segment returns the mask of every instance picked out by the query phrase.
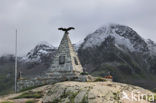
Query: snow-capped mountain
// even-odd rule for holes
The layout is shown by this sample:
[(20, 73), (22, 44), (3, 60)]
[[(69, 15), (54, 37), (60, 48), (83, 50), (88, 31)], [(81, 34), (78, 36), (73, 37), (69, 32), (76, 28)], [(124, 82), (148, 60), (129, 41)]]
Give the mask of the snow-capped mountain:
[[(87, 36), (84, 40), (77, 43), (73, 45), (80, 59), (80, 61), (82, 65), (89, 74), (97, 76), (106, 76), (108, 73), (112, 75), (115, 81), (127, 83), (145, 87), (148, 88), (153, 88), (154, 85), (147, 85), (156, 83), (156, 80), (151, 78), (155, 78), (156, 70), (156, 44), (151, 40), (146, 40), (141, 37), (138, 33), (131, 28), (127, 26), (115, 24), (111, 24), (109, 25), (103, 26)], [(50, 66), (54, 56), (57, 50), (57, 48), (45, 42), (42, 42), (37, 45), (29, 52), (28, 52), (26, 56), (21, 59), (22, 58), (19, 58), (18, 69), (22, 71), (24, 77), (29, 77), (31, 78), (36, 75), (39, 75), (48, 69)], [(14, 57), (10, 57), (4, 56), (5, 57), (0, 57), (0, 61), (1, 65), (4, 65), (0, 68), (5, 68), (9, 66), (12, 68), (14, 64)], [(8, 64), (11, 60), (12, 64)]]
[[(78, 52), (79, 57), (81, 62), (83, 66), (90, 74), (100, 76), (104, 76), (108, 74), (106, 73), (111, 73), (116, 81), (125, 82), (132, 84), (139, 85), (146, 87), (149, 85), (147, 85), (149, 81), (150, 80), (145, 80), (151, 77), (148, 76), (150, 75), (154, 75), (156, 72), (156, 61), (155, 63), (156, 57), (155, 58), (156, 52), (156, 44), (151, 40), (146, 40), (141, 37), (138, 33), (131, 28), (127, 26), (116, 24), (110, 24), (101, 27), (96, 30), (92, 33), (88, 35), (80, 45)], [(143, 83), (141, 84), (140, 85), (138, 81), (142, 81), (142, 77), (144, 77)]]
[[(110, 24), (101, 27), (91, 34), (90, 34), (83, 40), (82, 40), (75, 44), (73, 44), (73, 46), (77, 52), (79, 49), (80, 48), (84, 49), (89, 48), (93, 48), (99, 46), (104, 42), (110, 38), (112, 38), (114, 41), (114, 46), (123, 51), (137, 52), (146, 53), (148, 54), (149, 53), (153, 55), (156, 55), (156, 44), (151, 40), (150, 39), (148, 40), (143, 39), (138, 33), (131, 28), (127, 26), (116, 24)], [(56, 52), (57, 48), (53, 46), (46, 42), (41, 42), (33, 49), (29, 52), (27, 54), (23, 59), (25, 61), (36, 61), (41, 62), (42, 59), (41, 58), (48, 55), (48, 56), (53, 54)], [(108, 43), (109, 45), (109, 41), (107, 41)]]
[(45, 57), (50, 57), (54, 55), (57, 49), (57, 48), (53, 46), (46, 42), (42, 42), (40, 43), (37, 45), (36, 45), (34, 49), (33, 48), (30, 52), (29, 51), (25, 57), (23, 57), (23, 60), (27, 62), (42, 62)]
[(91, 34), (88, 35), (84, 40), (84, 42), (82, 46), (83, 49), (90, 47), (100, 46), (107, 38), (111, 36), (111, 37), (115, 39), (114, 40), (115, 46), (119, 48), (119, 49), (123, 49), (126, 50), (126, 48), (131, 52), (141, 52), (148, 53), (150, 49), (151, 50), (153, 51), (151, 52), (155, 52), (156, 47), (154, 42), (150, 41), (152, 42), (146, 42), (146, 40), (145, 40), (135, 31), (131, 28), (130, 27), (117, 24), (108, 24), (110, 25), (103, 26), (101, 27)]

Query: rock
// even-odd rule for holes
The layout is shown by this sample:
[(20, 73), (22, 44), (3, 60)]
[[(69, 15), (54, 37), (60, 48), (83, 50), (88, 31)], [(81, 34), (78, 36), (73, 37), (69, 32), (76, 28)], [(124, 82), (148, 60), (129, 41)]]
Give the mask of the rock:
[[(118, 83), (108, 81), (104, 82), (72, 82), (68, 81), (68, 82), (57, 83), (57, 84), (51, 86), (47, 89), (45, 94), (43, 98), (43, 103), (47, 103), (52, 102), (52, 103), (57, 101), (59, 103), (116, 103), (120, 102), (125, 103), (132, 103), (132, 101), (127, 99), (126, 98), (122, 99), (123, 93), (124, 92), (128, 95), (130, 99), (133, 92), (135, 93), (133, 94), (138, 96), (142, 94), (147, 94), (154, 95), (153, 93), (149, 91), (142, 88), (130, 85)], [(144, 103), (148, 103), (149, 102), (144, 100), (144, 99), (140, 100)], [(133, 102), (135, 103), (140, 103), (139, 99), (135, 101)], [(137, 95), (138, 92), (141, 93)]]
[[(32, 90), (30, 91), (36, 92), (43, 91), (41, 92), (45, 95), (43, 97), (39, 98), (30, 98), (12, 99), (13, 98), (14, 98), (26, 92), (28, 92), (27, 91), (15, 94), (12, 94), (8, 96), (2, 97), (0, 97), (0, 103), (3, 101), (11, 101), (15, 103), (24, 103), (29, 100), (33, 100), (37, 101), (34, 103), (151, 103), (145, 98), (147, 94), (148, 95), (147, 98), (151, 100), (152, 100), (152, 95), (156, 97), (156, 94), (155, 94), (150, 91), (136, 86), (125, 84), (108, 81), (102, 82), (81, 82), (71, 81), (67, 81), (65, 82), (61, 82), (51, 85), (46, 85)], [(144, 95), (144, 99), (142, 99), (142, 95)], [(132, 98), (133, 95), (133, 100)]]

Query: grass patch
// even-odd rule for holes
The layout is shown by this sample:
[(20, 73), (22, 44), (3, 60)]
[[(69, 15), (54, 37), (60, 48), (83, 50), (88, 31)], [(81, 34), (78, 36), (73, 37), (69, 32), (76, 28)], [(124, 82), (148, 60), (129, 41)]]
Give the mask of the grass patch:
[(47, 102), (50, 103), (59, 103), (61, 100), (57, 98), (58, 99), (56, 99), (51, 102)]
[(24, 103), (36, 103), (36, 100), (29, 100)]
[(118, 91), (117, 93), (113, 93), (114, 97), (114, 101), (115, 100), (119, 101), (120, 100), (119, 93)]
[(43, 97), (43, 93), (39, 91), (37, 92), (30, 91), (26, 92), (12, 99), (14, 99), (27, 98), (39, 98)]
[(74, 100), (76, 96), (77, 96), (79, 92), (74, 92), (76, 93), (72, 92), (68, 91), (70, 92), (67, 92), (67, 96), (69, 97), (70, 102), (68, 103), (75, 103)]
[(101, 77), (97, 77), (94, 81), (94, 82), (105, 81), (107, 80)]
[(75, 103), (74, 100), (77, 95), (79, 92), (73, 93), (71, 91), (71, 94), (69, 98), (70, 99), (70, 103)]
[(80, 103), (88, 103), (88, 96), (85, 95)]
[(76, 93), (69, 91), (67, 93), (65, 89), (63, 93), (60, 97), (61, 98), (57, 98), (52, 101), (53, 102), (47, 102), (50, 103), (57, 103), (61, 102), (61, 100), (68, 97), (70, 102), (67, 103), (75, 103), (74, 100), (77, 95), (79, 92), (74, 92)]

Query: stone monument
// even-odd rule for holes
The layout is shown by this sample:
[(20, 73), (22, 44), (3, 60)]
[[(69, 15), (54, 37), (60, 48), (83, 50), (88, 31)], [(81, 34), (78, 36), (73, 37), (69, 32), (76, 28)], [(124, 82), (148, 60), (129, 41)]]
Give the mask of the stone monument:
[[(35, 87), (47, 84), (51, 84), (59, 82), (68, 80), (81, 81), (85, 81), (88, 79), (84, 76), (80, 75), (83, 71), (83, 69), (78, 57), (74, 49), (69, 37), (69, 30), (74, 29), (73, 27), (68, 27), (70, 28), (59, 28), (59, 30), (61, 30), (65, 32), (58, 49), (56, 54), (49, 69), (49, 70), (44, 72), (43, 75), (40, 75), (35, 78), (28, 79), (24, 78), (18, 80), (17, 85), (17, 89), (18, 91), (32, 87)], [(21, 77), (21, 74), (20, 75)]]
[(62, 78), (66, 77), (64, 78), (70, 78), (80, 75), (81, 72), (83, 72), (83, 69), (76, 52), (75, 51), (72, 44), (70, 39), (69, 36), (69, 32), (67, 31), (74, 29), (73, 27), (68, 27), (70, 28), (60, 28), (58, 29), (64, 31), (64, 35), (62, 39), (57, 52), (53, 60), (50, 68), (48, 73), (47, 73), (49, 77), (61, 78), (64, 77)]

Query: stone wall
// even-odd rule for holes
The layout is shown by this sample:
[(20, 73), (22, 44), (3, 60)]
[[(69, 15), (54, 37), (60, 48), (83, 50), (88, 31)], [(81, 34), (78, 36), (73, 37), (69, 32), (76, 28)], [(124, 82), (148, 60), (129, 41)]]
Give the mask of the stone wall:
[(26, 79), (18, 80), (17, 85), (17, 91), (19, 91), (33, 87), (41, 86), (42, 85), (49, 84), (51, 81), (51, 83), (55, 83), (56, 82), (48, 78), (46, 79), (41, 79), (37, 78), (39, 79)]
[(20, 91), (24, 89), (33, 88), (31, 87), (36, 87), (48, 84), (52, 84), (65, 81), (73, 81), (86, 82), (105, 81), (112, 81), (112, 79), (103, 78), (99, 77), (94, 77), (90, 75), (77, 75), (77, 76), (73, 74), (73, 75), (71, 74), (70, 76), (68, 73), (68, 76), (63, 76), (62, 74), (62, 76), (58, 74), (58, 75), (56, 74), (50, 77), (42, 78), (44, 77), (40, 78), (28, 79), (24, 79), (18, 80), (17, 86), (17, 90)]
[(58, 73), (58, 77), (55, 73), (55, 76), (53, 76), (45, 78), (41, 78), (27, 79), (22, 79), (18, 80), (17, 85), (17, 91), (20, 91), (26, 89), (40, 86), (48, 84), (53, 84), (58, 82), (67, 81), (75, 81), (86, 82), (87, 80), (86, 76), (82, 76), (70, 75), (63, 77), (65, 76), (60, 76)]

